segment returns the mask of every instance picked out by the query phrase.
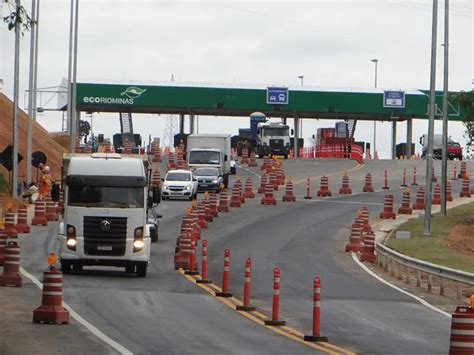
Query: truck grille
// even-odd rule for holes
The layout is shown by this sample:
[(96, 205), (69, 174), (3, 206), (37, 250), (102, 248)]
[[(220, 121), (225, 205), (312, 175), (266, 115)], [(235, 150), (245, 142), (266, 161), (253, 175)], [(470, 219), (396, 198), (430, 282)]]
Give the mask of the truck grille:
[(284, 140), (282, 139), (270, 139), (270, 146), (273, 147), (283, 147), (284, 145)]
[(98, 217), (86, 216), (83, 221), (84, 241), (84, 253), (87, 255), (95, 255), (118, 256), (125, 255), (126, 247), (127, 225), (127, 217)]

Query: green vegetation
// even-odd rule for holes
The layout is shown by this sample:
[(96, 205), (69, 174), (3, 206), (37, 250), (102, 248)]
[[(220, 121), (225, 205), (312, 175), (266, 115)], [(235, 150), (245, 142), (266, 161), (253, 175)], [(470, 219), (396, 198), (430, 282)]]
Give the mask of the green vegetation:
[(412, 238), (408, 240), (397, 240), (394, 235), (388, 240), (387, 245), (396, 250), (406, 255), (433, 263), (470, 272), (474, 272), (474, 256), (461, 253), (447, 246), (446, 240), (452, 228), (457, 224), (472, 224), (471, 217), (474, 221), (474, 203), (470, 203), (465, 205), (448, 210), (447, 217), (442, 217), (439, 213), (434, 215), (432, 222), (432, 236), (429, 237), (423, 236), (423, 219), (413, 219), (401, 225), (398, 229), (411, 232)]
[(0, 173), (0, 193), (5, 192), (5, 193), (8, 192), (8, 184), (7, 180), (4, 175)]
[(458, 104), (466, 113), (463, 122), (466, 128), (466, 132), (465, 136), (467, 139), (467, 152), (469, 153), (472, 151), (474, 143), (474, 90), (469, 91), (462, 91), (459, 93), (454, 93), (450, 95), (450, 99), (454, 104)]

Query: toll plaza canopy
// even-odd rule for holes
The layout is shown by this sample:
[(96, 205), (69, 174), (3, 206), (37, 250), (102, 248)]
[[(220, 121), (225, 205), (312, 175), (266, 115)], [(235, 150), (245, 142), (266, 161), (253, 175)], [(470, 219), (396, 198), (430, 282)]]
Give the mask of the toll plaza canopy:
[[(226, 116), (249, 116), (252, 112), (259, 111), (270, 117), (290, 117), (324, 119), (343, 119), (397, 121), (412, 119), (427, 119), (427, 110), (429, 102), (429, 90), (398, 90), (359, 88), (289, 87), (248, 87), (188, 84), (169, 82), (155, 85), (88, 83), (77, 83), (77, 107), (78, 111), (97, 112), (118, 112)], [(465, 114), (457, 106), (449, 104), (449, 119), (460, 122)], [(442, 116), (442, 92), (436, 92), (436, 116)]]

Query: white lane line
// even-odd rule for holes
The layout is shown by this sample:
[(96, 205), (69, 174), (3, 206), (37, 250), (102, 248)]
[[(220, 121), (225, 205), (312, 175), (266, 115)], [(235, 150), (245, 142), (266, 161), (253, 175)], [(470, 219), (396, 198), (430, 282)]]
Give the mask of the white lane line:
[(349, 201), (343, 201), (327, 199), (298, 199), (295, 201), (300, 202), (314, 202), (333, 203), (348, 204), (367, 205), (371, 205), (382, 206), (385, 204), (381, 203), (369, 202)]
[[(76, 312), (67, 304), (63, 301), (63, 306), (68, 310), (72, 318), (73, 318), (87, 329), (94, 335), (101, 340), (110, 346), (121, 354), (129, 355), (133, 355), (133, 353), (120, 344), (113, 340), (103, 333), (97, 328), (88, 322), (83, 318)], [(20, 271), (23, 275), (31, 280), (39, 289), (43, 289), (42, 283), (31, 274), (22, 267), (20, 267)]]
[(375, 278), (381, 282), (406, 295), (414, 299), (423, 305), (451, 319), (451, 314), (448, 313), (438, 308), (419, 297), (400, 288), (392, 284), (381, 277), (377, 275), (365, 265), (357, 258), (356, 253), (351, 253), (353, 259), (362, 269)]

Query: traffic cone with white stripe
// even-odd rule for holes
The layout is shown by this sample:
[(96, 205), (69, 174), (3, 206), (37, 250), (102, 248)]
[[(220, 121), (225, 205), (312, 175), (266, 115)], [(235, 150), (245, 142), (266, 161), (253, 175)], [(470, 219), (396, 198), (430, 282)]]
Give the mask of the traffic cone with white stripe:
[(410, 206), (410, 189), (405, 189), (405, 190), (403, 193), (402, 200), (402, 204), (399, 208), (398, 213), (401, 214), (412, 214), (412, 209)]
[(4, 265), (5, 253), (5, 249), (7, 244), (7, 240), (8, 238), (4, 230), (5, 229), (0, 229), (0, 266), (2, 266)]
[[(40, 306), (33, 311), (33, 323), (65, 324), (69, 324), (69, 311), (62, 306), (63, 286), (63, 279), (62, 272), (51, 266), (50, 269), (44, 272), (43, 281), (42, 302)], [(49, 258), (53, 257), (51, 252)]]
[(229, 212), (227, 191), (222, 184), (220, 193), (218, 211), (221, 212)]
[(372, 183), (372, 177), (370, 172), (366, 174), (365, 180), (365, 184), (363, 188), (363, 192), (374, 192), (373, 186)]
[(396, 215), (394, 211), (393, 210), (393, 203), (394, 199), (393, 195), (385, 195), (384, 202), (384, 209), (380, 214), (380, 218), (383, 219), (391, 219), (389, 218), (395, 219), (396, 217)]
[(5, 225), (4, 230), (8, 237), (11, 238), (17, 238), (18, 236), (18, 232), (15, 227), (15, 213), (13, 212), (9, 209), (5, 214)]
[(282, 201), (289, 202), (294, 202), (296, 201), (296, 197), (294, 195), (294, 191), (292, 179), (290, 176), (287, 181), (286, 187), (286, 191), (284, 196), (282, 197)]
[(439, 184), (436, 184), (435, 188), (434, 189), (434, 193), (432, 201), (432, 205), (437, 205), (441, 204), (441, 189)]
[(10, 239), (7, 243), (5, 250), (4, 263), (4, 267), (2, 276), (0, 276), (0, 286), (5, 286), (22, 287), (22, 279), (20, 273), (20, 247), (15, 239)]
[(462, 184), (462, 189), (460, 193), (460, 197), (471, 197), (470, 186), (470, 180), (469, 176), (465, 176), (463, 179)]
[(339, 191), (340, 194), (352, 194), (352, 190), (350, 186), (349, 178), (347, 174), (347, 171), (345, 171), (344, 175), (342, 178), (342, 186)]
[(231, 198), (230, 203), (230, 207), (234, 207), (239, 208), (241, 207), (241, 198), (239, 188), (240, 177), (237, 177), (237, 181), (234, 184), (232, 190)]
[(413, 209), (416, 210), (421, 210), (425, 208), (425, 204), (424, 200), (425, 196), (425, 193), (422, 187), (419, 187), (418, 191), (417, 189), (416, 199), (415, 203), (413, 205)]
[(19, 205), (18, 210), (17, 219), (17, 223), (15, 227), (18, 232), (23, 233), (30, 233), (30, 226), (28, 225), (27, 214), (27, 207), (24, 205)]
[(328, 178), (324, 175), (325, 176), (321, 177), (321, 181), (320, 190), (318, 190), (317, 195), (322, 197), (331, 196), (331, 192), (329, 189)]
[(246, 182), (245, 183), (245, 189), (243, 193), (244, 198), (254, 198), (255, 196), (255, 194), (253, 190), (252, 182), (251, 178), (247, 178)]
[(266, 172), (266, 170), (263, 175), (261, 175), (260, 181), (260, 185), (258, 189), (258, 193), (264, 193), (265, 191), (265, 187), (268, 182), (268, 176)]
[(34, 216), (31, 223), (34, 226), (43, 225), (41, 226), (46, 226), (48, 221), (45, 215), (45, 201), (38, 199), (35, 202)]

